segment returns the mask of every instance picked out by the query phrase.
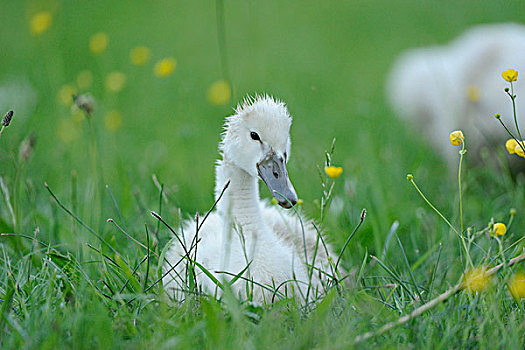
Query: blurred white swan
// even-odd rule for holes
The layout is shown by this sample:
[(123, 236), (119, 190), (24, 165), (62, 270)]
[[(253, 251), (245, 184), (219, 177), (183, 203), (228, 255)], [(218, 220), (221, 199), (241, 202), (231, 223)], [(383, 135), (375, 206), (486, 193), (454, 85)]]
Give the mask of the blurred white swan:
[[(525, 74), (525, 25), (512, 23), (479, 25), (470, 29), (448, 44), (407, 50), (394, 63), (386, 83), (386, 95), (395, 112), (400, 116), (407, 119), (417, 129), (423, 131), (433, 146), (455, 167), (457, 162), (457, 149), (449, 145), (448, 136), (452, 130), (462, 129), (466, 137), (469, 153), (477, 157), (482, 146), (496, 143), (503, 146), (508, 137), (503, 128), (494, 117), (495, 113), (501, 113), (502, 119), (511, 131), (515, 131), (510, 98), (503, 90), (510, 85), (501, 76), (502, 71), (512, 68), (520, 72), (519, 81), (514, 83), (514, 91), (518, 96), (518, 117), (524, 118), (525, 107), (520, 105), (520, 101), (525, 99), (525, 82), (520, 81)], [(520, 129), (524, 131), (525, 123), (521, 123)]]

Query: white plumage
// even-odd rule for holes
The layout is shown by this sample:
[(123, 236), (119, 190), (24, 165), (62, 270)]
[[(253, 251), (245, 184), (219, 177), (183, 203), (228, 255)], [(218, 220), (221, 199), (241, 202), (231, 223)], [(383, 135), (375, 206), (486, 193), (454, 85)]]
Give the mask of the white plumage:
[[(397, 114), (411, 122), (416, 129), (421, 129), (435, 148), (444, 155), (452, 166), (457, 163), (457, 149), (448, 143), (448, 134), (453, 130), (462, 129), (466, 136), (470, 154), (477, 154), (482, 146), (496, 142), (502, 146), (508, 138), (503, 128), (494, 117), (494, 113), (500, 113), (505, 123), (511, 130), (515, 130), (510, 99), (503, 90), (510, 85), (502, 78), (501, 73), (509, 68), (517, 69), (521, 74), (525, 72), (525, 26), (520, 24), (507, 23), (480, 25), (472, 28), (447, 45), (410, 49), (403, 53), (395, 62), (387, 80), (386, 89), (387, 98)], [(519, 102), (525, 97), (525, 84), (519, 80), (514, 85), (518, 100), (518, 116), (524, 117), (520, 110)]]
[[(236, 110), (235, 114), (227, 118), (222, 140), (219, 146), (223, 159), (217, 162), (215, 196), (217, 200), (228, 181), (228, 186), (218, 203), (215, 211), (210, 214), (198, 233), (199, 240), (196, 261), (207, 269), (220, 281), (229, 281), (249, 265), (243, 276), (232, 285), (234, 292), (242, 298), (247, 298), (249, 292), (258, 303), (270, 302), (275, 298), (274, 293), (259, 285), (269, 286), (269, 290), (281, 285), (277, 292), (290, 296), (294, 294), (304, 301), (306, 297), (309, 274), (304, 254), (306, 247), (308, 264), (312, 264), (314, 252), (317, 251), (312, 280), (311, 296), (321, 291), (322, 283), (318, 268), (329, 272), (328, 255), (333, 255), (330, 247), (324, 248), (311, 222), (303, 222), (304, 232), (298, 217), (293, 212), (272, 206), (259, 198), (258, 176), (262, 178), (281, 206), (287, 208), (296, 203), (297, 197), (287, 174), (286, 165), (290, 152), (290, 142), (289, 131), (292, 121), (285, 104), (268, 96), (257, 96), (246, 100)], [(166, 255), (167, 262), (164, 266), (164, 273), (171, 271), (163, 280), (167, 292), (177, 300), (184, 298), (183, 290), (187, 289), (185, 260), (173, 268), (185, 255), (184, 249), (176, 239)], [(196, 266), (197, 282), (206, 293), (219, 296), (222, 292), (208, 276)], [(188, 251), (195, 236), (196, 224), (193, 219), (184, 223), (184, 242)], [(194, 249), (189, 254), (194, 259)], [(245, 280), (254, 280), (254, 284), (249, 283)]]

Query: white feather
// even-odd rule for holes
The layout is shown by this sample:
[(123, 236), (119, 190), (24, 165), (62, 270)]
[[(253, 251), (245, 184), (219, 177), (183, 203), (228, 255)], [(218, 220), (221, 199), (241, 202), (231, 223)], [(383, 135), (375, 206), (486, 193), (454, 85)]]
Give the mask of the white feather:
[[(219, 147), (223, 159), (217, 162), (215, 196), (217, 200), (228, 181), (230, 183), (214, 212), (210, 214), (198, 233), (199, 240), (196, 260), (221, 281), (229, 281), (249, 264), (249, 268), (242, 277), (270, 287), (282, 285), (278, 291), (289, 296), (293, 294), (304, 300), (309, 279), (306, 259), (311, 266), (315, 250), (317, 252), (315, 267), (328, 271), (328, 256), (333, 254), (331, 248), (325, 249), (318, 238), (318, 234), (311, 222), (304, 220), (303, 225), (293, 211), (271, 206), (260, 200), (256, 164), (264, 155), (265, 147), (289, 155), (290, 143), (289, 131), (292, 120), (284, 103), (267, 95), (245, 98), (236, 109), (234, 115), (226, 118), (225, 128)], [(167, 292), (177, 300), (184, 298), (186, 263), (182, 262), (163, 279)], [(185, 255), (183, 247), (176, 240), (168, 251), (164, 268), (165, 274)], [(197, 281), (204, 291), (212, 295), (221, 293), (212, 280), (197, 268)], [(273, 293), (258, 285), (249, 285), (254, 301), (261, 302), (272, 302)], [(185, 247), (190, 247), (196, 232), (194, 219), (184, 222)], [(240, 279), (232, 286), (235, 293), (242, 298), (246, 298), (246, 280)], [(312, 295), (322, 289), (322, 280), (317, 269), (312, 276)], [(250, 138), (250, 131), (256, 131), (264, 142), (258, 143)], [(306, 245), (306, 258), (303, 250)], [(228, 271), (231, 275), (220, 272)]]
[[(515, 131), (511, 100), (503, 90), (510, 85), (502, 78), (501, 73), (510, 68), (518, 70), (520, 74), (525, 73), (525, 25), (512, 23), (479, 25), (470, 29), (454, 40), (446, 45), (409, 49), (400, 56), (393, 65), (386, 84), (386, 96), (397, 114), (412, 123), (413, 127), (422, 131), (428, 138), (431, 144), (455, 167), (457, 162), (457, 149), (449, 145), (448, 134), (457, 129), (462, 129), (466, 137), (469, 154), (478, 154), (480, 148), (484, 145), (496, 142), (502, 145), (509, 138), (504, 129), (494, 117), (494, 113), (500, 113), (508, 128)], [(524, 108), (519, 102), (525, 98), (525, 83), (519, 80), (514, 85), (514, 90), (518, 97), (518, 117), (524, 118)]]

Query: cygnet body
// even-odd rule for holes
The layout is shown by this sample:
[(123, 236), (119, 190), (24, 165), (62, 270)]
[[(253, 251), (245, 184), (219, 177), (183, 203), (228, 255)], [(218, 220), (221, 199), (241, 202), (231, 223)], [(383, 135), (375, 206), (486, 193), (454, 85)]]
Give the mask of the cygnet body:
[[(311, 222), (303, 221), (291, 210), (286, 211), (260, 200), (258, 181), (260, 177), (282, 208), (290, 208), (297, 203), (297, 195), (288, 175), (286, 166), (290, 152), (290, 139), (289, 132), (292, 120), (284, 103), (267, 96), (258, 96), (246, 99), (236, 110), (234, 114), (226, 119), (225, 128), (219, 147), (222, 157), (216, 164), (216, 184), (215, 188), (216, 210), (211, 213), (198, 229), (195, 220), (186, 220), (178, 239), (174, 240), (166, 256), (163, 282), (169, 295), (180, 301), (184, 298), (187, 284), (187, 256), (198, 263), (195, 269), (197, 285), (209, 295), (221, 296), (222, 290), (198, 265), (203, 267), (222, 283), (227, 283), (240, 273), (244, 273), (230, 287), (239, 298), (251, 298), (258, 303), (267, 303), (284, 296), (295, 296), (304, 301), (307, 294), (314, 295), (321, 293), (323, 274), (318, 270), (328, 270), (328, 256), (334, 256), (330, 247), (325, 248), (317, 231)], [(315, 267), (312, 274), (307, 265)], [(311, 288), (308, 292), (308, 284), (311, 279)]]

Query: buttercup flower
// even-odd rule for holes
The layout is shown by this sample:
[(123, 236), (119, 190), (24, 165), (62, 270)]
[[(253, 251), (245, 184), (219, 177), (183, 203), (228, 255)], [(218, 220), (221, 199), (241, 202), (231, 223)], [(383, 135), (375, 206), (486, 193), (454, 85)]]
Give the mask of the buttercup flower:
[(113, 132), (119, 129), (122, 125), (123, 120), (122, 116), (119, 111), (114, 110), (107, 113), (104, 118), (104, 124), (105, 126), (108, 130)]
[(507, 70), (502, 72), (502, 76), (507, 82), (517, 81), (518, 75), (518, 71), (515, 70), (511, 68), (512, 69), (507, 69)]
[(471, 102), (478, 102), (480, 99), (479, 87), (471, 85), (467, 87), (466, 94), (467, 100)]
[(517, 155), (521, 157), (525, 157), (525, 153), (523, 149), (524, 147), (525, 149), (525, 142), (521, 141), (519, 145), (519, 143), (516, 143), (516, 145), (514, 151)]
[(462, 281), (462, 288), (467, 289), (471, 292), (479, 292), (485, 290), (488, 286), (490, 282), (491, 278), (484, 267), (478, 267), (470, 269), (464, 274)]
[(150, 57), (150, 49), (147, 47), (143, 46), (140, 46), (133, 48), (130, 53), (130, 59), (133, 64), (139, 66), (146, 64), (149, 61)]
[(171, 58), (166, 58), (161, 60), (156, 63), (154, 68), (154, 72), (157, 77), (166, 77), (172, 74), (175, 68), (176, 68), (177, 62), (175, 59), (170, 57)]
[(508, 284), (509, 290), (511, 294), (514, 298), (518, 300), (518, 299), (525, 298), (525, 273), (521, 272), (517, 272), (512, 278), (509, 282)]
[(107, 34), (102, 32), (101, 32), (94, 34), (90, 39), (89, 43), (89, 47), (91, 52), (96, 55), (103, 53), (107, 48), (109, 42), (109, 38)]
[(343, 170), (343, 168), (341, 167), (331, 166), (327, 166), (329, 167), (325, 167), (325, 171), (328, 176), (329, 177), (333, 179), (337, 178), (342, 174)]
[(84, 70), (80, 72), (79, 72), (76, 79), (77, 85), (79, 89), (86, 89), (90, 87), (92, 83), (93, 79), (93, 74), (88, 70)]
[(224, 105), (230, 100), (231, 96), (231, 88), (227, 81), (220, 80), (215, 82), (208, 88), (207, 93), (207, 98), (208, 102), (214, 105)]
[(496, 236), (502, 236), (506, 233), (507, 229), (505, 224), (501, 223), (495, 223), (493, 226), (492, 231), (493, 229), (493, 234)]
[(516, 140), (512, 138), (508, 140), (507, 140), (505, 144), (505, 146), (510, 155), (515, 153), (516, 146), (518, 146), (518, 144)]
[(457, 130), (452, 132), (451, 132), (449, 136), (450, 142), (452, 145), (457, 146), (461, 145), (461, 144), (464, 140), (464, 136), (461, 130)]
[(76, 125), (81, 125), (82, 123), (86, 118), (84, 111), (79, 108), (79, 107), (75, 105), (75, 106), (72, 107), (70, 116)]
[(76, 140), (80, 135), (79, 129), (75, 124), (73, 120), (64, 118), (59, 120), (56, 126), (55, 131), (58, 137), (63, 143), (67, 144), (72, 142)]
[(52, 21), (52, 17), (50, 12), (44, 11), (45, 12), (40, 12), (36, 14), (31, 18), (30, 23), (30, 29), (32, 34), (35, 35), (40, 35), (44, 33), (50, 26)]
[(106, 88), (108, 91), (116, 93), (121, 91), (124, 87), (126, 82), (126, 78), (125, 74), (119, 71), (113, 71), (106, 76), (105, 83)]
[(76, 89), (72, 86), (68, 84), (62, 86), (59, 90), (57, 95), (57, 99), (62, 105), (66, 106), (70, 106), (73, 102), (73, 96), (77, 93)]

